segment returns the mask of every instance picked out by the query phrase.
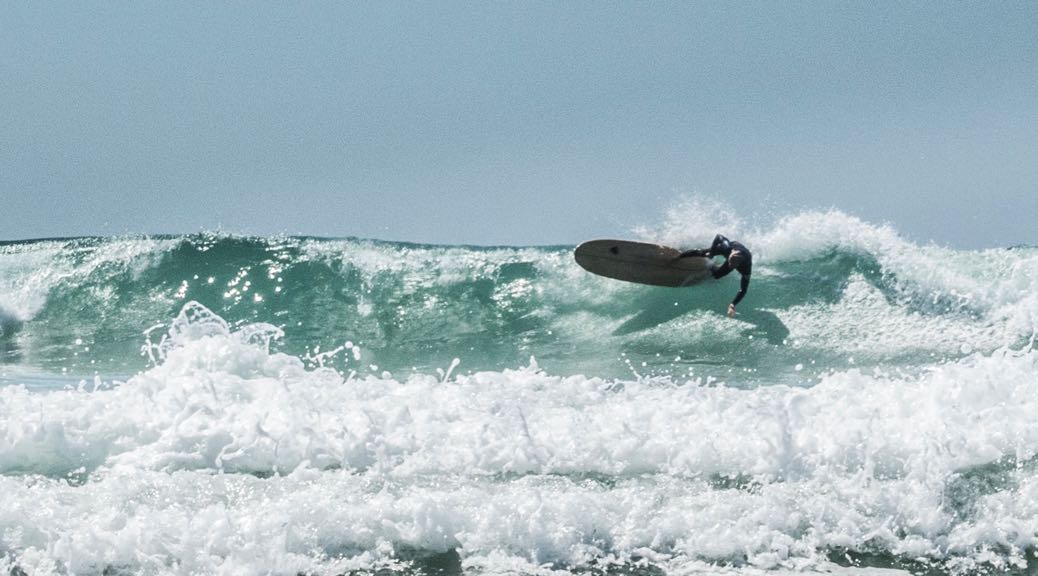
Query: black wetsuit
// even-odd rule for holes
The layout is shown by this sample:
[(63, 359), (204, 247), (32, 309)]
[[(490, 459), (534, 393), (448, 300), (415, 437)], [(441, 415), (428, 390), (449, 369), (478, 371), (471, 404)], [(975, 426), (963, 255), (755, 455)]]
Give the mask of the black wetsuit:
[(731, 304), (738, 305), (745, 295), (748, 289), (752, 267), (752, 253), (740, 242), (728, 240), (725, 236), (718, 234), (708, 250), (700, 249), (683, 252), (680, 256), (702, 256), (706, 257), (723, 256), (725, 260), (723, 264), (711, 270), (713, 277), (718, 278), (724, 277), (732, 271), (728, 258), (733, 251), (739, 251), (744, 257), (736, 269), (741, 275), (740, 289)]

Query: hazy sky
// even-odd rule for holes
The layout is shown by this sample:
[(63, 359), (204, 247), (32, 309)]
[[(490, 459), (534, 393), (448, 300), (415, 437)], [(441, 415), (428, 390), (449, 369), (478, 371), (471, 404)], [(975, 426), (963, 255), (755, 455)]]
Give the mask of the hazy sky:
[(727, 201), (745, 219), (833, 207), (871, 222), (891, 224), (907, 238), (964, 248), (1038, 243), (1038, 2), (516, 2), (88, 2), (4, 4), (0, 27), (0, 238), (223, 231), (262, 235), (282, 233), (467, 244), (568, 244), (592, 237), (617, 236), (653, 221), (685, 195)]

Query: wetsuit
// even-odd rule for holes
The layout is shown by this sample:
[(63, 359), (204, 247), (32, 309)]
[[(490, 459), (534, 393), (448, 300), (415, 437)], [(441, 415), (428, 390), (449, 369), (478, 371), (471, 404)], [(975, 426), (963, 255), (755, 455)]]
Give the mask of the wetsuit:
[(724, 277), (732, 271), (728, 258), (733, 251), (739, 251), (744, 257), (736, 269), (741, 275), (740, 289), (731, 303), (734, 306), (738, 305), (745, 295), (748, 289), (752, 267), (752, 253), (740, 242), (728, 240), (725, 236), (718, 234), (708, 250), (699, 249), (686, 251), (681, 254), (682, 257), (693, 256), (701, 256), (710, 258), (714, 256), (723, 256), (725, 260), (722, 265), (711, 269), (714, 279)]

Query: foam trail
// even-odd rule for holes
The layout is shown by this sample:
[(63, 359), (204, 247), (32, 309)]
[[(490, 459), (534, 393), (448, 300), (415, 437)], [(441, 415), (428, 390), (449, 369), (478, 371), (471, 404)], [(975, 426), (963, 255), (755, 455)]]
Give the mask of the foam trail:
[(691, 569), (703, 562), (765, 568), (823, 567), (831, 550), (871, 551), (950, 566), (1009, 568), (1022, 565), (1034, 544), (1038, 446), (1033, 385), (1038, 359), (1031, 349), (972, 355), (913, 377), (851, 370), (833, 372), (811, 388), (776, 386), (745, 390), (674, 380), (617, 381), (584, 376), (555, 377), (536, 367), (440, 378), (417, 373), (403, 380), (374, 376), (347, 380), (334, 370), (306, 368), (302, 360), (267, 348), (277, 329), (260, 325), (234, 329), (200, 305), (189, 304), (158, 345), (160, 364), (120, 384), (37, 394), (13, 385), (0, 389), (0, 415), (7, 425), (0, 448), (4, 500), (0, 512), (10, 562), (46, 571), (100, 571), (110, 566), (150, 571), (173, 565), (186, 572), (328, 572), (390, 564), (410, 549), (433, 555), (456, 550), (469, 565), (498, 565), (503, 556), (536, 565), (587, 566), (608, 558), (631, 563), (650, 556), (659, 565)]

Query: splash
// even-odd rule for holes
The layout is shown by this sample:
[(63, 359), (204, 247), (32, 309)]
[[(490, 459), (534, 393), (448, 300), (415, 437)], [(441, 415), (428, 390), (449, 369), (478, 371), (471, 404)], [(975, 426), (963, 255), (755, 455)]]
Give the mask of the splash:
[(744, 238), (749, 231), (746, 224), (736, 211), (735, 207), (720, 201), (697, 196), (684, 196), (677, 201), (665, 213), (660, 223), (636, 228), (634, 232), (638, 239), (684, 248), (709, 247), (715, 235), (721, 233), (733, 239)]

